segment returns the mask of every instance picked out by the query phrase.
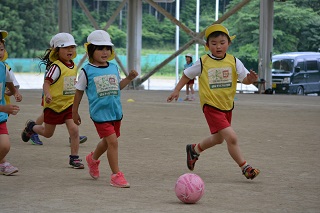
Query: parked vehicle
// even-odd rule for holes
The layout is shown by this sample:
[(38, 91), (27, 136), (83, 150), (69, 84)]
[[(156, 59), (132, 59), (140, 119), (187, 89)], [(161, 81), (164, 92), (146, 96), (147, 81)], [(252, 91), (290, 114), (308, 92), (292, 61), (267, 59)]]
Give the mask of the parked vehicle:
[(273, 91), (277, 94), (281, 93), (284, 94), (295, 94), (302, 95), (312, 93), (316, 93), (320, 95), (320, 52), (289, 52), (281, 54), (272, 56), (272, 87)]

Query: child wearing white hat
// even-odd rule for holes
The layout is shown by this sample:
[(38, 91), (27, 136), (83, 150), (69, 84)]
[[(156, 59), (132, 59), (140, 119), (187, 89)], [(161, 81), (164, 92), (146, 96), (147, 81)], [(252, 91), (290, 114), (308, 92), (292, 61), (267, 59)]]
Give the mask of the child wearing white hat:
[[(186, 87), (186, 99), (185, 97), (184, 101), (191, 101), (195, 100), (194, 93), (194, 87), (193, 89), (195, 79), (196, 78), (192, 79), (191, 79), (187, 82)], [(193, 64), (193, 57), (191, 53), (187, 53), (185, 56), (186, 62), (186, 64), (184, 64), (184, 70), (192, 66)]]
[(37, 125), (34, 121), (30, 120), (26, 121), (26, 126), (21, 135), (23, 141), (28, 142), (31, 136), (36, 133), (50, 139), (54, 133), (56, 125), (60, 125), (65, 123), (68, 130), (71, 141), (70, 145), (71, 151), (69, 158), (69, 164), (72, 168), (79, 169), (83, 169), (84, 167), (78, 154), (79, 148), (79, 129), (72, 119), (72, 107), (75, 91), (75, 87), (77, 72), (77, 68), (73, 61), (76, 56), (76, 44), (72, 35), (68, 33), (59, 33), (51, 38), (50, 44), (51, 48), (47, 50), (41, 59), (41, 63), (46, 64), (46, 73), (43, 88), (44, 98), (43, 96), (44, 104), (43, 108), (44, 116), (44, 125)]
[(81, 120), (78, 109), (85, 90), (88, 99), (90, 116), (95, 126), (101, 140), (96, 147), (94, 151), (90, 153), (85, 157), (89, 168), (89, 173), (93, 179), (98, 179), (100, 175), (99, 168), (100, 161), (99, 158), (106, 152), (111, 170), (110, 185), (115, 187), (126, 188), (131, 187), (125, 178), (123, 173), (120, 171), (118, 163), (118, 138), (120, 135), (120, 128), (123, 115), (121, 102), (120, 100), (121, 90), (127, 86), (138, 74), (135, 70), (132, 70), (126, 78), (121, 80), (118, 68), (116, 64), (110, 62), (115, 56), (114, 46), (108, 33), (103, 30), (95, 30), (88, 36), (87, 41), (84, 45), (89, 58), (89, 63), (84, 66), (80, 72), (76, 86), (76, 92), (73, 105), (73, 119), (76, 124), (81, 125)]

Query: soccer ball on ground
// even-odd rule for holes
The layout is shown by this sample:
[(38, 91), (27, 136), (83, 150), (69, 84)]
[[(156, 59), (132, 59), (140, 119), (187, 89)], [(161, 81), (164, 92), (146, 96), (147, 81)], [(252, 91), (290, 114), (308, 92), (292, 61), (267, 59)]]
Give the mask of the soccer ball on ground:
[(182, 175), (178, 178), (178, 179), (175, 185), (175, 192), (178, 199), (185, 203), (189, 204), (193, 204), (200, 200), (204, 193), (205, 186), (203, 181), (198, 175), (191, 173), (187, 173)]

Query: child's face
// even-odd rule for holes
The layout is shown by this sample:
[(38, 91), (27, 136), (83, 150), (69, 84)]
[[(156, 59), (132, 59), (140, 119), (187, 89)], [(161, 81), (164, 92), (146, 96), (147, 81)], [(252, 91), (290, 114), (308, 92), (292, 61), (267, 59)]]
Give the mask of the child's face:
[(218, 58), (223, 58), (225, 55), (227, 51), (229, 46), (229, 42), (227, 37), (223, 35), (219, 35), (218, 37), (213, 37), (209, 38), (208, 43), (206, 44), (213, 56), (214, 56)]
[(189, 63), (191, 62), (191, 58), (188, 56), (184, 57), (186, 58), (186, 62)]
[(5, 48), (3, 43), (1, 41), (0, 43), (0, 61), (2, 61), (4, 57), (5, 52)]
[(93, 62), (92, 64), (99, 66), (103, 66), (107, 65), (107, 61), (110, 57), (112, 53), (112, 51), (110, 47), (104, 46), (100, 48), (98, 48), (96, 49), (93, 54)]
[(76, 53), (76, 46), (72, 45), (74, 46), (62, 47), (60, 47), (59, 50), (58, 54), (59, 56), (59, 60), (62, 62), (67, 63), (71, 61), (74, 57)]

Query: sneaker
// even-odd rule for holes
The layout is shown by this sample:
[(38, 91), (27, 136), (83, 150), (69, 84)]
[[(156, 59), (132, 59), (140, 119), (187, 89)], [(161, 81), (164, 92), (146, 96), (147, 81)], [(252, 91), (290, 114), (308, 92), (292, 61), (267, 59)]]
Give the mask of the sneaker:
[(42, 141), (39, 139), (38, 134), (34, 133), (35, 134), (31, 135), (30, 140), (31, 138), (31, 144), (36, 145), (43, 145)]
[(110, 185), (115, 187), (124, 188), (129, 188), (130, 186), (130, 185), (126, 180), (123, 173), (121, 172), (116, 173), (118, 174), (112, 174), (111, 177)]
[(196, 144), (189, 144), (186, 146), (187, 158), (187, 166), (189, 170), (193, 171), (194, 169), (195, 163), (198, 159), (200, 155), (198, 154), (194, 151), (194, 146), (195, 148)]
[[(80, 144), (81, 144), (87, 141), (87, 137), (85, 136), (79, 136)], [(71, 140), (69, 136), (69, 143), (71, 143)]]
[(81, 162), (82, 160), (78, 158), (71, 158), (70, 156), (69, 164), (72, 168), (77, 169), (84, 169), (84, 166)]
[(255, 178), (255, 177), (259, 175), (260, 171), (260, 170), (252, 168), (250, 165), (247, 165), (243, 170), (243, 172), (242, 170), (244, 176), (248, 179), (252, 179), (251, 180)]
[(25, 127), (21, 135), (21, 137), (24, 142), (28, 142), (30, 139), (30, 138), (34, 132), (32, 129), (35, 124), (35, 122), (31, 120), (28, 120), (25, 125)]
[(13, 166), (8, 162), (4, 162), (6, 163), (0, 164), (0, 174), (8, 176), (13, 174), (17, 172), (18, 172), (18, 168), (17, 168)]
[(100, 175), (99, 174), (99, 168), (100, 160), (95, 160), (92, 158), (93, 154), (93, 152), (92, 152), (86, 156), (86, 160), (89, 168), (89, 174), (90, 174), (92, 178), (97, 179), (98, 179)]

